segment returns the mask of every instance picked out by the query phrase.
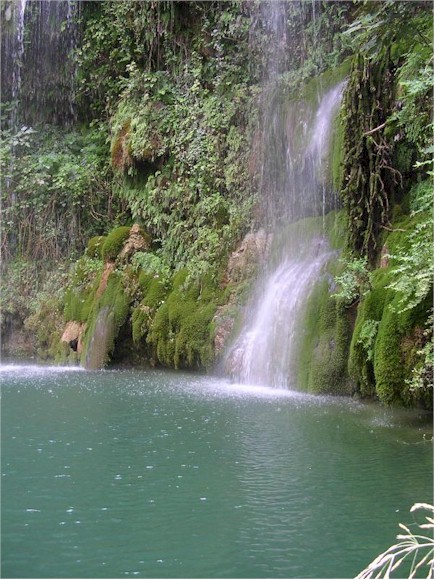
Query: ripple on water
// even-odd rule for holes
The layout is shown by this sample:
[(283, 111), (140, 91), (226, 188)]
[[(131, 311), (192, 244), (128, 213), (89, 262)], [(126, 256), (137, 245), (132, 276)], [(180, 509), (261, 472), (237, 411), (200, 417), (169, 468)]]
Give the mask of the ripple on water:
[[(399, 445), (396, 430), (402, 419), (391, 410), (385, 417), (379, 409), (348, 400), (310, 396), (284, 389), (234, 384), (215, 378), (182, 373), (110, 371), (97, 373), (48, 373), (37, 383), (24, 377), (20, 394), (12, 381), (4, 390), (8, 411), (3, 417), (3, 426), (3, 555), (8, 567), (26, 577), (38, 568), (41, 577), (78, 576), (85, 573), (97, 577), (120, 577), (127, 571), (147, 577), (266, 577), (301, 577), (309, 561), (311, 577), (354, 577), (371, 558), (389, 533), (394, 541), (395, 526), (416, 498), (425, 502), (425, 493), (432, 493), (430, 470), (433, 466), (430, 445)], [(399, 438), (409, 442), (422, 436), (406, 422)], [(49, 387), (60, 395), (56, 400), (48, 393)], [(33, 553), (32, 561), (24, 562), (26, 553)], [(14, 370), (7, 377), (21, 375)]]

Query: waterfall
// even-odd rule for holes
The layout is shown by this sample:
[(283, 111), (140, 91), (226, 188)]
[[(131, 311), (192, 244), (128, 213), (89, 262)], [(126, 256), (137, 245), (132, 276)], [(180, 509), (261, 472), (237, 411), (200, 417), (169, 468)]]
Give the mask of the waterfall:
[(31, 126), (37, 123), (52, 123), (62, 126), (71, 126), (76, 119), (75, 102), (75, 75), (74, 52), (77, 46), (78, 36), (78, 18), (79, 2), (75, 0), (3, 0), (1, 8), (2, 32), (1, 46), (2, 56), (1, 69), (2, 105), (9, 104), (9, 129), (16, 131), (23, 125)]
[[(0, 4), (0, 13), (2, 29), (1, 40), (1, 85), (2, 131), (12, 137), (10, 155), (7, 169), (2, 176), (3, 202), (2, 212), (5, 216), (19, 201), (12, 177), (16, 163), (16, 156), (20, 146), (34, 130), (36, 124), (53, 124), (63, 127), (71, 127), (76, 119), (75, 94), (75, 60), (74, 55), (78, 39), (78, 14), (79, 2), (75, 0), (3, 0)], [(16, 232), (13, 228), (8, 235), (8, 244), (2, 244), (3, 265), (14, 253), (18, 244)]]
[(242, 333), (231, 353), (231, 366), (235, 371), (235, 379), (244, 384), (272, 386), (278, 388), (286, 387), (294, 382), (290, 370), (294, 360), (294, 351), (291, 347), (297, 340), (304, 303), (322, 268), (333, 254), (322, 239), (314, 239), (308, 245), (306, 255), (302, 257), (287, 257), (268, 275), (260, 297), (254, 309), (254, 316)]
[(2, 103), (7, 102), (11, 102), (9, 127), (16, 131), (18, 121), (17, 116), (18, 100), (20, 95), (22, 63), (24, 48), (24, 17), (26, 4), (26, 0), (16, 0), (16, 2), (10, 2), (3, 7), (2, 16), (2, 30), (1, 51), (2, 55), (1, 62), (1, 97)]
[(266, 226), (274, 235), (274, 254), (259, 280), (248, 306), (242, 331), (227, 355), (225, 367), (235, 381), (246, 384), (266, 385), (280, 388), (295, 386), (296, 356), (300, 327), (308, 297), (327, 262), (333, 255), (323, 235), (322, 229), (310, 233), (309, 228), (302, 220), (311, 216), (323, 216), (337, 207), (338, 201), (332, 187), (331, 171), (329, 166), (332, 125), (339, 108), (344, 82), (339, 83), (325, 90), (317, 84), (315, 94), (311, 99), (288, 98), (281, 82), (285, 57), (282, 52), (285, 39), (285, 3), (271, 2), (269, 12), (271, 36), (277, 44), (277, 63), (270, 63), (263, 93), (262, 130), (262, 154), (260, 178), (260, 188), (263, 200), (263, 213)]

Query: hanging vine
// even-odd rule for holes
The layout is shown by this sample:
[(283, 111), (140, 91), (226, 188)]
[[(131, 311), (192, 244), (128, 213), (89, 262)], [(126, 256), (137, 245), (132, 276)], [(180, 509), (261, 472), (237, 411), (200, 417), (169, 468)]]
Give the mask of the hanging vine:
[(355, 55), (344, 99), (344, 162), (343, 181), (341, 194), (349, 217), (349, 240), (351, 248), (361, 255), (373, 260), (377, 254), (379, 230), (388, 225), (391, 211), (391, 205), (395, 188), (401, 185), (401, 175), (392, 165), (393, 144), (389, 141), (386, 130), (388, 119), (394, 110), (394, 83), (393, 66), (390, 56), (390, 51), (386, 49), (382, 59), (373, 62), (361, 54)]

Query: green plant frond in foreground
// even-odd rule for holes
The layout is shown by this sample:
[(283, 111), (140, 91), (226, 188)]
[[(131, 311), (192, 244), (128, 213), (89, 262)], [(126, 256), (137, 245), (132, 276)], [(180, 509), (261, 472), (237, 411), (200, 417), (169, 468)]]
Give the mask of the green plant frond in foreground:
[(403, 569), (408, 570), (408, 578), (415, 578), (417, 573), (424, 573), (426, 578), (434, 578), (434, 539), (433, 535), (434, 525), (434, 506), (424, 503), (418, 503), (413, 505), (410, 511), (413, 512), (420, 509), (430, 512), (430, 515), (425, 515), (425, 522), (421, 524), (417, 524), (419, 530), (432, 530), (432, 535), (413, 533), (405, 524), (399, 524), (400, 528), (406, 533), (396, 535), (399, 542), (393, 545), (384, 552), (375, 558), (364, 570), (358, 574), (357, 579), (383, 578), (388, 579), (392, 573), (400, 569), (399, 573), (401, 577), (406, 577), (402, 575)]

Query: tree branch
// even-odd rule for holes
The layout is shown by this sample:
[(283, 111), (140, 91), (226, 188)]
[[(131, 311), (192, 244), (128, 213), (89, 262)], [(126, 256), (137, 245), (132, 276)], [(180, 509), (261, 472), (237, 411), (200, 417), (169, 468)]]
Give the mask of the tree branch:
[(386, 230), (390, 232), (406, 232), (407, 230), (399, 228), (392, 228), (387, 226), (381, 225), (380, 226), (381, 228)]
[(382, 129), (386, 126), (386, 122), (385, 122), (380, 125), (372, 129), (367, 132), (363, 133), (363, 136), (368, 136)]

